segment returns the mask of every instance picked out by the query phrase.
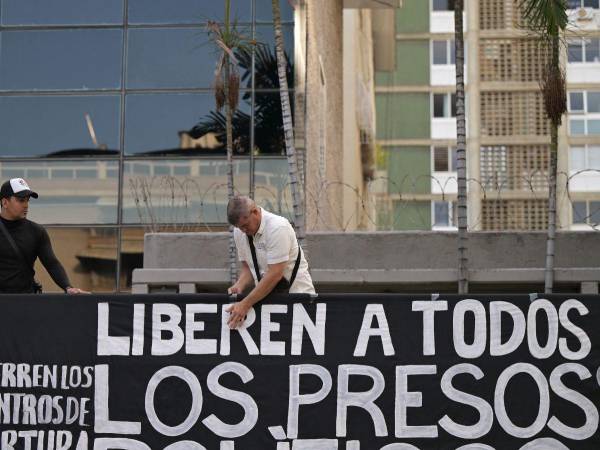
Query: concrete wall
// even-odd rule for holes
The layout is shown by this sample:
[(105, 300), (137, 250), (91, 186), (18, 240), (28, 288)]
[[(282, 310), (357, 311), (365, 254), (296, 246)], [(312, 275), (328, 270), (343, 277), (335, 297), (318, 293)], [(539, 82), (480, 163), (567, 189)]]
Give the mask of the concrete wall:
[[(452, 292), (455, 288), (457, 258), (456, 233), (432, 232), (329, 233), (316, 231), (307, 236), (307, 253), (315, 284), (323, 290), (360, 291), (390, 290), (396, 292), (407, 291)], [(474, 232), (469, 235), (469, 264), (473, 290), (541, 292), (543, 288), (543, 274), (545, 246), (545, 234), (536, 232), (519, 233)], [(212, 274), (206, 279), (220, 286), (226, 284), (227, 233), (160, 233), (145, 235), (144, 269), (134, 274), (134, 282), (152, 282), (152, 276), (166, 273), (164, 269), (206, 269), (200, 277)], [(600, 278), (600, 240), (596, 233), (561, 232), (557, 235), (555, 264), (557, 291), (597, 290), (597, 283)], [(158, 269), (143, 276), (143, 270)]]

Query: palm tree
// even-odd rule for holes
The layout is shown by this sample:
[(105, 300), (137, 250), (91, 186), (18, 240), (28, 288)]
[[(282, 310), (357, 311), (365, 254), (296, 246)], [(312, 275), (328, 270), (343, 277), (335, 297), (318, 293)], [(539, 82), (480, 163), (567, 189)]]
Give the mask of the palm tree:
[[(256, 95), (254, 102), (254, 151), (260, 150), (260, 154), (280, 154), (285, 145), (284, 135), (283, 131), (281, 101), (274, 95)], [(255, 89), (276, 89), (279, 85), (279, 80), (277, 72), (277, 61), (274, 52), (267, 46), (257, 42), (254, 54)], [(250, 148), (250, 116), (239, 109), (234, 112), (232, 122), (233, 130), (233, 154), (246, 154)], [(213, 132), (219, 141), (223, 141), (226, 134), (226, 118), (222, 112), (212, 111), (202, 119), (189, 131), (190, 137), (197, 138)], [(247, 91), (242, 97), (243, 102), (247, 104), (250, 110), (252, 98), (250, 92), (252, 85), (252, 52), (248, 49), (238, 49), (235, 53), (239, 68), (243, 69), (241, 80), (245, 82)], [(289, 84), (293, 84), (293, 73), (294, 69), (289, 58), (285, 54), (287, 79)]]
[[(218, 112), (225, 106), (225, 118), (227, 161), (227, 176), (228, 196), (230, 200), (234, 195), (235, 191), (233, 175), (233, 131), (232, 126), (233, 116), (239, 101), (240, 79), (238, 71), (238, 64), (234, 51), (241, 49), (247, 49), (252, 42), (238, 30), (236, 23), (232, 25), (230, 20), (231, 0), (225, 0), (225, 11), (224, 24), (220, 25), (215, 22), (209, 21), (207, 25), (208, 34), (218, 50), (218, 57), (214, 84), (216, 107)], [(236, 252), (232, 226), (230, 226), (229, 254), (230, 280), (234, 284), (237, 273)]]
[(557, 161), (558, 145), (558, 129), (561, 124), (563, 114), (567, 111), (566, 84), (564, 72), (560, 62), (561, 36), (568, 24), (567, 7), (567, 0), (516, 0), (522, 12), (525, 26), (534, 33), (539, 40), (543, 51), (550, 51), (549, 62), (545, 69), (540, 83), (546, 112), (551, 124), (551, 134), (549, 176), (548, 221), (545, 274), (545, 293), (552, 293), (554, 278), (554, 267), (556, 220)]
[(458, 294), (464, 294), (468, 292), (468, 267), (467, 244), (467, 193), (466, 170), (466, 127), (465, 104), (464, 67), (464, 52), (463, 19), (464, 0), (456, 0), (454, 7), (455, 33), (456, 99), (457, 141), (457, 180), (458, 188), (457, 192), (458, 246)]
[(279, 0), (272, 0), (272, 4), (275, 38), (275, 47), (276, 51), (282, 114), (287, 159), (293, 203), (294, 223), (299, 244), (302, 245), (305, 237), (304, 214), (302, 203), (301, 189), (298, 178), (298, 163), (294, 143), (293, 123), (286, 74), (286, 70), (287, 66), (284, 51), (284, 46), (283, 35), (281, 27), (281, 16)]

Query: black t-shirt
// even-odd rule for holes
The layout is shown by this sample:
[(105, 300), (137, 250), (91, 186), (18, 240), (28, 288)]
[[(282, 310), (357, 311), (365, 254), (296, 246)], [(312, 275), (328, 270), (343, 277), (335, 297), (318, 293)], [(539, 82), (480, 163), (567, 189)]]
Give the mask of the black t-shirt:
[(0, 218), (20, 250), (31, 270), (26, 270), (21, 260), (15, 253), (12, 247), (3, 234), (0, 234), (0, 293), (33, 293), (32, 284), (34, 276), (33, 266), (35, 261), (38, 257), (56, 284), (64, 290), (71, 285), (63, 267), (54, 254), (48, 234), (42, 226), (27, 219), (12, 221)]

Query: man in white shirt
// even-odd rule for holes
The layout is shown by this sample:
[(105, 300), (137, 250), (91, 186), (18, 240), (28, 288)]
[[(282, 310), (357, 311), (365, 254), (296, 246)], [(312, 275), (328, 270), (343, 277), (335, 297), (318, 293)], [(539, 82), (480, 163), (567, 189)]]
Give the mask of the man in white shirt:
[(254, 287), (245, 298), (229, 307), (230, 316), (228, 323), (231, 328), (237, 328), (242, 324), (249, 309), (273, 291), (295, 293), (315, 293), (311, 277), (308, 271), (308, 264), (299, 245), (293, 228), (288, 220), (283, 217), (273, 214), (257, 206), (253, 200), (244, 196), (236, 196), (229, 201), (227, 211), (229, 223), (234, 226), (234, 237), (239, 259), (242, 267), (238, 281), (227, 290), (229, 294), (241, 294), (254, 282)]

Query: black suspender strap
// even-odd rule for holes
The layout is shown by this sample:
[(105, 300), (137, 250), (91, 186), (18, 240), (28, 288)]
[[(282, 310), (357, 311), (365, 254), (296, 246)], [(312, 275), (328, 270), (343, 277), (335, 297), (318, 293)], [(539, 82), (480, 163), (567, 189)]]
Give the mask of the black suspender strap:
[(261, 281), (261, 277), (260, 270), (258, 264), (255, 247), (253, 241), (253, 236), (247, 235), (249, 245), (253, 262), (254, 269), (256, 274), (257, 280), (259, 282)]
[(296, 278), (297, 273), (299, 269), (300, 261), (301, 263), (301, 255), (302, 249), (298, 242), (298, 252), (294, 267), (291, 275), (290, 282), (290, 289)]
[[(258, 282), (262, 281), (261, 280), (261, 276), (256, 254), (256, 250), (253, 241), (253, 236), (247, 235), (249, 245), (251, 253), (254, 268)], [(299, 267), (301, 260), (301, 254), (302, 250), (300, 245), (298, 243), (298, 252), (294, 267), (289, 282), (290, 289), (296, 278)]]

